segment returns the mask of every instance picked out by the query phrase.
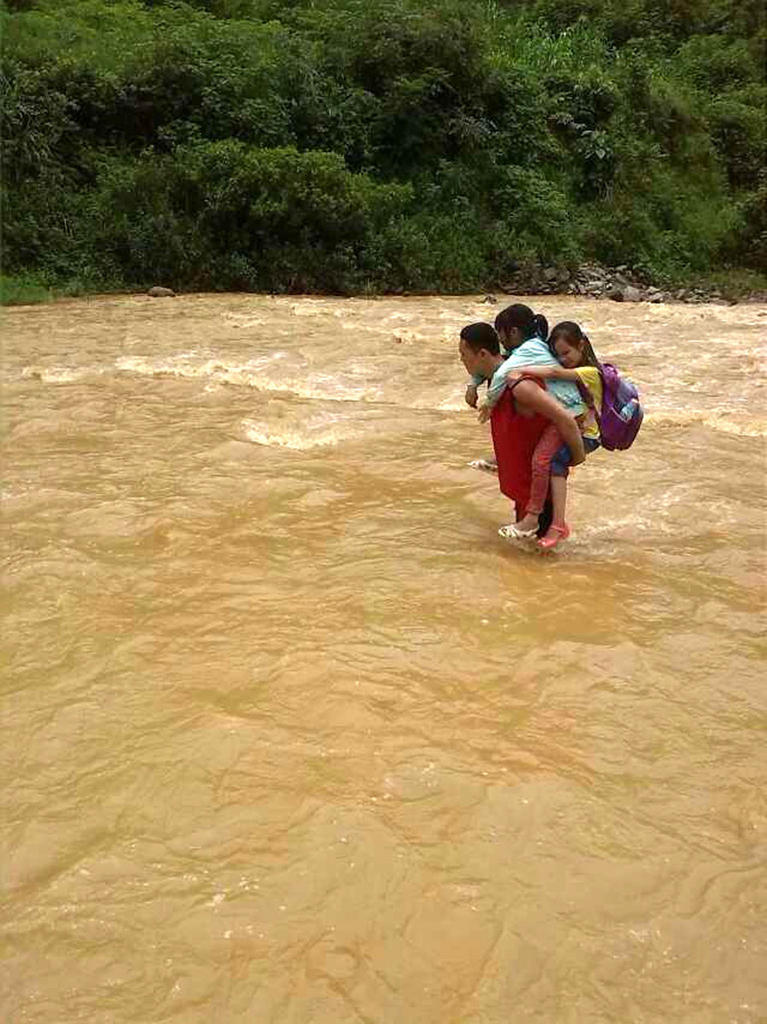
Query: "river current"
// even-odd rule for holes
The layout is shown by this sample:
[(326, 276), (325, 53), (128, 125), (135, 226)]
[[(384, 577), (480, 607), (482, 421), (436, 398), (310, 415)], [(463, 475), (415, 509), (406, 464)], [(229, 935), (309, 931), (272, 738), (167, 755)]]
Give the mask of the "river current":
[(465, 376), (457, 355), (458, 329), (501, 309), (466, 297), (354, 299), (202, 294), (163, 300), (127, 295), (11, 309), (3, 313), (3, 873), (1, 1017), (10, 1024), (235, 1024), (756, 1024), (767, 1017), (767, 774), (764, 652), (766, 307), (618, 304), (563, 297), (527, 299), (553, 323), (573, 318), (587, 329), (597, 351), (638, 383), (646, 420), (631, 451), (595, 454), (571, 476), (570, 540), (548, 558), (496, 536), (511, 514), (495, 480), (466, 464), (490, 451), (488, 430), (463, 403)]

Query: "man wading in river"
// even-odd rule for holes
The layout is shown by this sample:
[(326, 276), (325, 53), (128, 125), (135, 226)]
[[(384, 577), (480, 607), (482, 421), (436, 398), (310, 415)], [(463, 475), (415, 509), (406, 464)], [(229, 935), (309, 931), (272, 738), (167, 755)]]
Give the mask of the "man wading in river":
[[(508, 385), (492, 411), (491, 425), (500, 489), (514, 504), (516, 521), (521, 519), (528, 504), (532, 472), (532, 455), (542, 433), (549, 423), (553, 423), (570, 449), (573, 467), (585, 461), (585, 452), (579, 428), (575, 420), (554, 397), (548, 394), (540, 380), (527, 376)], [(480, 374), (489, 381), (503, 361), (498, 335), (493, 327), (481, 321), (464, 327), (460, 333), (459, 352), (462, 363), (470, 375)], [(551, 506), (548, 500), (539, 518), (538, 536), (543, 536), (551, 523)]]

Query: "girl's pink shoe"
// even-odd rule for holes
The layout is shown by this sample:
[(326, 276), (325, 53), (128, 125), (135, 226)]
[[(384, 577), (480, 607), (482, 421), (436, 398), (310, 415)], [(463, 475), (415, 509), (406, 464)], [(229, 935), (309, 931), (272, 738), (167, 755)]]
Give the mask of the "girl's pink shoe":
[(566, 523), (560, 526), (552, 524), (544, 537), (538, 540), (537, 545), (542, 551), (549, 551), (556, 547), (559, 542), (567, 539), (570, 535), (570, 529)]

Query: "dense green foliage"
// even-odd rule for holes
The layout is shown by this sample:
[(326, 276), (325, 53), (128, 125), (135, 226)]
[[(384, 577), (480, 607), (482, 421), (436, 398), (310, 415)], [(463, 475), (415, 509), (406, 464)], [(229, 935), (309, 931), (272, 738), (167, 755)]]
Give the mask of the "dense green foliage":
[(126, 288), (161, 282), (178, 288), (267, 289), (276, 291), (463, 290), (494, 286), (525, 262), (572, 264), (585, 259), (629, 264), (657, 279), (677, 279), (731, 264), (767, 272), (767, 176), (764, 169), (766, 88), (763, 78), (764, 32), (756, 0), (294, 0), (6, 0), (2, 6), (3, 268), (5, 274), (71, 288)]

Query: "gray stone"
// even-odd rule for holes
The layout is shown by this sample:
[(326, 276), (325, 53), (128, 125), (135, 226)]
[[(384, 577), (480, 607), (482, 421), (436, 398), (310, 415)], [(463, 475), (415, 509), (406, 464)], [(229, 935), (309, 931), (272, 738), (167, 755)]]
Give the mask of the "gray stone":
[(154, 286), (148, 290), (147, 295), (153, 297), (174, 297), (175, 293), (172, 289), (159, 286)]
[(492, 304), (496, 304), (498, 300), (495, 296), (491, 294), (487, 294), (482, 301), (483, 303)]
[(642, 293), (637, 287), (629, 286), (613, 288), (609, 293), (611, 298), (617, 301), (636, 302), (642, 301), (643, 297)]

